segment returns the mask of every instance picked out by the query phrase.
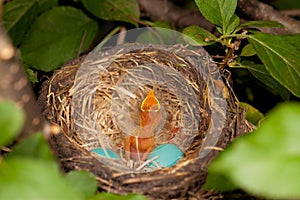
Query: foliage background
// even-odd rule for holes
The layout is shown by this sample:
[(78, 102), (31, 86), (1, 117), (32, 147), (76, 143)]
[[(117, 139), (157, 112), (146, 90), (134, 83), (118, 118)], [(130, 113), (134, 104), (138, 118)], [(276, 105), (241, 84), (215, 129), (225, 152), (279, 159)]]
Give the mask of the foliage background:
[[(18, 50), (22, 64), (37, 93), (44, 76), (50, 76), (54, 69), (58, 69), (69, 60), (78, 57), (91, 50), (100, 42), (123, 29), (129, 29), (145, 26), (158, 26), (176, 29), (190, 36), (205, 48), (220, 66), (220, 70), (231, 75), (230, 81), (234, 91), (241, 102), (239, 106), (248, 108), (247, 119), (259, 127), (257, 131), (241, 138), (231, 145), (213, 162), (205, 188), (226, 191), (241, 189), (253, 195), (271, 198), (299, 198), (300, 194), (298, 190), (300, 181), (298, 139), (300, 135), (298, 122), (300, 118), (300, 105), (290, 101), (298, 101), (300, 96), (300, 34), (277, 35), (262, 33), (261, 28), (283, 27), (279, 23), (268, 21), (251, 21), (237, 6), (238, 1), (212, 0), (208, 3), (204, 0), (187, 1), (173, 0), (172, 3), (185, 9), (198, 10), (215, 27), (209, 31), (200, 26), (179, 27), (174, 24), (148, 16), (140, 10), (137, 0), (105, 0), (99, 1), (77, 0), (12, 0), (5, 2), (3, 10), (3, 23), (14, 45)], [(41, 133), (35, 135), (20, 142), (14, 142), (23, 125), (25, 113), (17, 108), (13, 102), (0, 100), (1, 155), (0, 166), (0, 199), (21, 199), (68, 199), (145, 199), (140, 195), (119, 196), (105, 193), (97, 193), (97, 183), (94, 176), (87, 172), (70, 172), (63, 176)], [(300, 2), (292, 0), (264, 1), (279, 10), (300, 9)], [(299, 14), (293, 17), (299, 21)], [(15, 193), (15, 188), (19, 189), (20, 193)]]

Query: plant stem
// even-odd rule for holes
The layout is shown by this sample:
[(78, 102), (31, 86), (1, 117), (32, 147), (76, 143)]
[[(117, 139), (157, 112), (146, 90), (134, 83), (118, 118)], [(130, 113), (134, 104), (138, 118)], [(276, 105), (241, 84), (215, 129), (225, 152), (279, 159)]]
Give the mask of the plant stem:
[(229, 49), (225, 56), (225, 58), (221, 61), (223, 62), (219, 65), (219, 69), (221, 70), (224, 69), (224, 68), (227, 64), (229, 60), (233, 55), (234, 51), (233, 48), (227, 48)]
[(227, 35), (223, 35), (218, 38), (217, 41), (219, 41), (223, 39), (229, 38), (238, 37), (242, 39), (248, 38), (250, 36), (243, 34), (231, 34)]

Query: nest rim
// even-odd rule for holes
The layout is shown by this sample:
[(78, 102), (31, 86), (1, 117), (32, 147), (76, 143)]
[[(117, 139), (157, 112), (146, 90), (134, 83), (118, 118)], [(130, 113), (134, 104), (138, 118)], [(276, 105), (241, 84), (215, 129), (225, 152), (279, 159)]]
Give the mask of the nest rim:
[[(235, 105), (236, 99), (231, 96), (227, 100), (229, 112), (226, 113), (226, 127), (222, 131), (220, 138), (215, 146), (211, 146), (210, 152), (206, 156), (201, 158), (194, 152), (180, 160), (177, 164), (171, 167), (163, 169), (159, 169), (148, 172), (135, 173), (131, 171), (125, 171), (112, 169), (100, 162), (96, 165), (102, 169), (97, 171), (89, 163), (79, 167), (91, 171), (98, 176), (99, 186), (106, 191), (110, 191), (121, 194), (129, 192), (136, 192), (145, 194), (153, 197), (153, 192), (159, 189), (162, 191), (154, 197), (165, 198), (164, 193), (169, 197), (178, 197), (186, 195), (190, 191), (194, 192), (194, 196), (199, 191), (204, 181), (206, 174), (207, 166), (216, 155), (231, 141), (240, 134), (247, 132), (252, 128), (244, 120), (243, 112)], [(82, 142), (80, 138), (74, 136), (74, 132), (69, 130), (74, 130), (74, 124), (70, 123), (71, 119), (70, 114), (71, 110), (64, 110), (65, 117), (60, 121), (56, 119), (55, 112), (46, 109), (51, 106), (58, 110), (59, 105), (54, 101), (58, 96), (59, 103), (70, 103), (70, 99), (64, 99), (65, 95), (70, 95), (70, 91), (59, 91), (62, 85), (72, 87), (72, 83), (63, 83), (68, 79), (65, 77), (75, 78), (75, 74), (79, 66), (78, 63), (82, 63), (82, 59), (72, 64), (64, 66), (61, 70), (56, 71), (50, 80), (44, 84), (39, 100), (45, 109), (45, 114), (49, 120), (60, 125), (65, 135), (53, 136), (51, 142), (56, 149), (55, 151), (63, 166), (67, 170), (76, 169), (76, 164), (69, 164), (70, 160), (63, 160), (69, 156), (67, 152), (61, 152), (62, 147), (58, 146), (61, 142), (57, 138), (66, 142), (67, 146), (75, 148), (75, 155), (86, 158), (94, 163), (95, 157), (91, 153), (81, 146)], [(237, 119), (246, 124), (243, 130), (238, 131), (232, 128)], [(176, 179), (181, 179), (183, 184), (176, 186), (169, 183)], [(139, 185), (146, 182), (148, 186), (143, 190)], [(59, 81), (55, 80), (60, 76), (64, 76)], [(156, 184), (150, 182), (158, 181), (162, 183)], [(170, 188), (178, 191), (171, 193)], [(169, 187), (163, 186), (166, 182)], [(70, 124), (70, 127), (65, 125)]]

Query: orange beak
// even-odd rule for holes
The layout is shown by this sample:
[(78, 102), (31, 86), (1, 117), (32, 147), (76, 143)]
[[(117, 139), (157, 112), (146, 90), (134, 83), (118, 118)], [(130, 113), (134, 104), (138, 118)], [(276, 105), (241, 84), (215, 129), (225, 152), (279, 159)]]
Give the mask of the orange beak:
[(140, 123), (141, 132), (140, 132), (139, 136), (142, 137), (149, 137), (153, 136), (153, 133), (155, 129), (156, 129), (160, 122), (162, 117), (160, 104), (158, 100), (155, 95), (153, 90), (150, 90), (148, 94), (141, 104)]

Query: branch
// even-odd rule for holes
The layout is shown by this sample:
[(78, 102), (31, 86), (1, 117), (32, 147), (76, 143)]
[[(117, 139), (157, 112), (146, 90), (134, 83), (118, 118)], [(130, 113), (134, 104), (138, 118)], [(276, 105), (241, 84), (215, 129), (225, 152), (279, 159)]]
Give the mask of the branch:
[[(7, 35), (1, 22), (0, 23), (0, 100), (6, 99), (14, 101), (25, 113), (26, 118), (24, 126), (19, 139), (26, 137), (38, 131), (44, 131), (45, 136), (49, 135), (52, 130), (48, 123), (42, 115), (39, 107), (36, 101), (34, 93), (32, 87), (28, 81), (27, 76), (24, 71), (17, 59), (16, 52), (10, 40)], [(0, 4), (0, 14), (1, 12), (1, 2)]]
[[(200, 26), (206, 29), (211, 32), (215, 28), (213, 24), (208, 21), (201, 15), (199, 11), (191, 10), (186, 10), (179, 7), (174, 4), (168, 0), (138, 0), (140, 8), (143, 13), (145, 17), (149, 17), (158, 20), (164, 21), (169, 23), (179, 28), (184, 28), (188, 26), (195, 25)], [(300, 33), (300, 23), (299, 21), (289, 17), (284, 13), (278, 11), (274, 9), (270, 6), (264, 3), (259, 2), (256, 0), (239, 0), (238, 5), (241, 10), (247, 15), (254, 20), (271, 20), (276, 21), (284, 25), (286, 29), (274, 28), (262, 28), (263, 33), (264, 32), (276, 34), (289, 34)]]
[(292, 9), (290, 10), (281, 10), (280, 12), (285, 15), (288, 16), (300, 16), (300, 9)]
[(143, 11), (145, 16), (147, 17), (154, 18), (154, 19), (167, 22), (177, 27), (182, 28), (193, 25), (201, 26), (209, 31), (211, 31), (214, 29), (214, 25), (208, 21), (201, 15), (199, 11), (196, 11), (186, 10), (179, 7), (167, 0), (138, 0), (141, 11)]
[(251, 18), (255, 20), (271, 20), (276, 21), (284, 25), (286, 27), (283, 29), (278, 29), (280, 28), (272, 29), (264, 29), (264, 32), (267, 32), (281, 34), (291, 34), (300, 33), (300, 21), (296, 20), (285, 15), (281, 13), (265, 3), (259, 2), (256, 0), (239, 0), (238, 3), (239, 8), (247, 15)]

